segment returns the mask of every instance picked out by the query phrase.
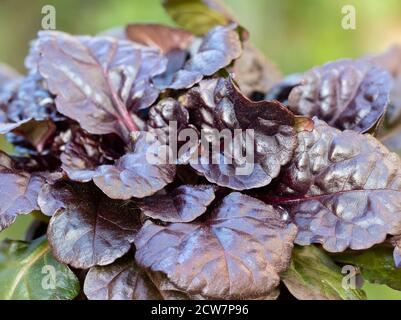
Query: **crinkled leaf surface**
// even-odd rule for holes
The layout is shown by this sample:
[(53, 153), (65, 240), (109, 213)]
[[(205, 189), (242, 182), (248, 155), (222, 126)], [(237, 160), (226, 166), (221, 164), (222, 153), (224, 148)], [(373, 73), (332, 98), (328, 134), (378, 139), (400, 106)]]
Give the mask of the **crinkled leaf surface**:
[(360, 252), (348, 251), (338, 254), (333, 255), (334, 260), (344, 264), (349, 264), (357, 266), (365, 279), (372, 283), (383, 284), (388, 286), (396, 290), (401, 290), (401, 269), (396, 268), (393, 257), (393, 249), (389, 246), (379, 245)]
[(35, 210), (38, 210), (37, 197), (44, 180), (39, 176), (30, 174), (26, 172), (22, 172), (15, 169), (12, 159), (0, 151), (0, 231), (6, 228), (13, 223), (18, 215), (24, 214), (28, 214)]
[[(229, 65), (234, 60), (240, 57), (242, 50), (242, 46), (238, 32), (236, 30), (236, 24), (225, 26), (218, 26), (209, 31), (202, 40), (200, 46), (188, 61), (184, 65), (181, 69), (171, 76), (171, 83), (156, 83), (161, 88), (182, 89), (189, 88), (201, 81), (204, 76), (211, 76), (221, 69)], [(170, 81), (170, 76), (165, 79)]]
[(80, 285), (78, 280), (74, 274), (67, 266), (62, 264), (55, 260), (45, 237), (42, 237), (29, 243), (21, 241), (16, 241), (6, 240), (0, 244), (0, 300), (70, 300), (75, 298), (80, 292)]
[[(213, 144), (220, 144), (214, 132), (226, 129), (231, 131), (232, 143), (227, 142), (224, 149), (213, 153), (213, 148), (209, 148), (209, 152), (203, 150), (196, 161), (191, 163), (192, 167), (202, 174), (211, 182), (238, 190), (260, 187), (267, 185), (279, 174), (281, 166), (285, 165), (291, 158), (296, 145), (296, 135), (294, 127), (294, 116), (286, 107), (278, 102), (270, 101), (251, 102), (238, 90), (230, 79), (219, 78), (217, 79), (205, 80), (187, 94), (184, 105), (189, 109), (191, 121), (202, 133), (207, 141)], [(241, 135), (234, 136), (234, 129), (241, 129)], [(252, 158), (244, 159), (243, 150)], [(253, 135), (254, 139), (249, 134), (246, 130), (250, 131)], [(238, 137), (243, 139), (236, 140)]]
[(214, 27), (221, 25), (225, 25), (229, 23), (233, 20), (227, 9), (222, 6), (221, 3), (214, 0), (164, 0), (163, 4), (166, 10), (173, 20), (180, 26), (196, 35), (201, 35), (205, 34)]
[(86, 276), (84, 286), (84, 292), (89, 300), (162, 300), (162, 297), (157, 289), (144, 270), (138, 267), (133, 257), (127, 256), (116, 261), (110, 265), (101, 267), (101, 266), (91, 268)]
[(324, 122), (315, 118), (315, 127), (313, 131), (303, 131), (298, 134), (299, 145), (289, 166), (284, 170), (280, 179), (279, 186), (275, 191), (271, 201), (285, 206), (291, 213), (299, 229), (297, 244), (306, 245), (313, 243), (321, 243), (326, 250), (332, 252), (340, 252), (348, 248), (359, 250), (366, 249), (385, 240), (387, 234), (395, 235), (401, 233), (401, 160), (395, 153), (391, 153), (379, 142), (370, 135), (364, 135), (348, 130), (343, 132), (329, 126)]
[(39, 35), (37, 49), (40, 54), (39, 63), (39, 72), (44, 77), (51, 92), (57, 96), (55, 102), (59, 112), (79, 122), (82, 128), (93, 134), (101, 134), (116, 133), (128, 141), (129, 133), (138, 129), (132, 118), (130, 111), (148, 107), (155, 101), (158, 95), (158, 91), (151, 83), (151, 78), (163, 72), (166, 67), (166, 61), (157, 50), (137, 45), (131, 42), (109, 37), (76, 37), (60, 32), (41, 31)]
[(287, 222), (288, 215), (281, 209), (275, 208), (251, 197), (237, 193), (233, 193), (225, 197), (219, 208), (213, 211), (207, 218), (198, 220), (192, 223), (174, 223), (163, 226), (147, 221), (136, 237), (135, 244), (137, 249), (136, 259), (140, 266), (148, 268), (153, 272), (159, 272), (165, 275), (170, 282), (180, 290), (192, 295), (200, 295), (206, 298), (233, 299), (250, 299), (269, 295), (279, 284), (279, 273), (284, 271), (288, 266), (295, 236), (297, 231), (295, 225)]
[(44, 211), (49, 214), (50, 209), (56, 209), (50, 221), (47, 234), (48, 238), (56, 259), (77, 268), (88, 268), (98, 265), (108, 265), (128, 252), (139, 227), (139, 214), (128, 204), (121, 201), (111, 200), (92, 184), (76, 184), (61, 182), (51, 185), (47, 191), (40, 194), (44, 197), (40, 203), (46, 204)]
[(210, 185), (197, 185), (193, 186), (189, 185), (182, 185), (166, 195), (155, 195), (144, 199), (138, 205), (142, 212), (149, 217), (166, 222), (190, 222), (201, 216), (206, 211), (208, 206), (215, 199), (214, 187)]
[(341, 268), (336, 265), (328, 256), (315, 246), (307, 246), (305, 247), (294, 247), (291, 264), (288, 270), (282, 276), (282, 280), (291, 293), (298, 299), (303, 300), (353, 300), (366, 299), (366, 295), (362, 290), (349, 288), (349, 289), (342, 288), (344, 274), (341, 273)]
[(365, 132), (374, 126), (384, 113), (389, 99), (389, 94), (391, 87), (391, 79), (389, 75), (385, 70), (361, 60), (354, 60), (344, 59), (325, 64), (323, 66), (314, 68), (305, 74), (300, 85), (294, 88), (289, 95), (289, 107), (294, 113), (307, 116), (317, 116), (319, 119), (324, 120), (330, 125), (342, 130), (349, 129), (360, 132)]

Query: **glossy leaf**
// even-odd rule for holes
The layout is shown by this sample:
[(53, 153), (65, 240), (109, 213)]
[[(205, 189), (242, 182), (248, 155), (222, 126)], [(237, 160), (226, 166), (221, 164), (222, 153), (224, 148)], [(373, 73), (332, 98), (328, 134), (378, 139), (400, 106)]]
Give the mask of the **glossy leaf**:
[(0, 244), (0, 300), (70, 300), (75, 298), (80, 292), (80, 285), (78, 280), (74, 274), (67, 266), (60, 263), (54, 259), (46, 238), (42, 237), (29, 243), (21, 241), (6, 240)]
[(220, 206), (203, 221), (198, 221), (191, 223), (173, 223), (165, 226), (156, 224), (150, 221), (146, 222), (137, 236), (135, 242), (137, 250), (136, 259), (140, 266), (148, 268), (153, 272), (159, 272), (165, 275), (169, 281), (180, 290), (184, 291), (191, 295), (200, 295), (206, 298), (223, 299), (248, 299), (267, 296), (279, 285), (279, 273), (285, 270), (289, 264), (293, 242), (296, 232), (296, 227), (286, 221), (287, 214), (281, 209), (275, 208), (253, 198), (239, 193), (232, 193), (225, 198)]
[(166, 61), (156, 50), (136, 45), (131, 42), (108, 37), (76, 37), (60, 32), (43, 31), (39, 33), (38, 48), (40, 55), (38, 66), (40, 73), (45, 79), (50, 91), (57, 96), (55, 102), (59, 112), (79, 122), (82, 128), (93, 134), (101, 134), (118, 133), (123, 139), (128, 140), (129, 133), (138, 129), (130, 113), (132, 111), (150, 106), (156, 99), (159, 91), (151, 85), (151, 78), (163, 72), (166, 67)]
[(401, 233), (401, 217), (399, 213), (401, 209), (401, 159), (395, 154), (390, 152), (374, 138), (369, 135), (362, 135), (350, 130), (342, 132), (315, 118), (315, 126), (313, 132), (303, 131), (298, 134), (299, 145), (295, 152), (293, 160), (280, 177), (279, 187), (275, 190), (274, 195), (266, 197), (267, 201), (285, 206), (291, 213), (299, 229), (297, 244), (306, 245), (313, 243), (320, 243), (329, 252), (340, 252), (348, 248), (359, 250), (366, 249), (385, 240), (387, 234), (395, 235)]
[(144, 270), (140, 269), (135, 262), (133, 256), (131, 257), (127, 256), (118, 260), (110, 265), (102, 267), (94, 267), (90, 269), (85, 279), (84, 292), (89, 300), (163, 300), (158, 290), (149, 278)]
[(240, 57), (242, 50), (242, 45), (235, 24), (225, 26), (218, 26), (209, 31), (202, 40), (202, 41), (199, 47), (189, 60), (185, 63), (183, 67), (170, 77), (166, 77), (166, 81), (171, 79), (171, 83), (158, 83), (158, 86), (163, 89), (167, 88), (176, 89), (182, 89), (189, 88), (201, 81), (204, 76), (211, 76), (221, 69), (229, 65), (234, 60)]
[(347, 289), (343, 287), (343, 279), (345, 275), (341, 273), (341, 269), (325, 254), (321, 250), (314, 246), (309, 246), (305, 247), (294, 247), (291, 265), (287, 271), (282, 275), (284, 284), (295, 297), (300, 300), (355, 300), (366, 299), (366, 295), (362, 290), (350, 288)]
[(383, 245), (379, 245), (367, 250), (359, 252), (351, 251), (347, 251), (340, 254), (333, 255), (333, 259), (343, 264), (350, 264), (358, 267), (365, 279), (372, 283), (383, 284), (388, 286), (396, 290), (401, 290), (401, 270), (396, 268), (393, 257), (393, 249), (389, 246)]
[(289, 95), (289, 107), (294, 113), (306, 116), (316, 116), (320, 119), (325, 121), (330, 125), (342, 130), (349, 129), (360, 132), (365, 132), (372, 128), (385, 112), (388, 103), (391, 86), (391, 80), (389, 74), (383, 69), (360, 60), (351, 60), (343, 59), (314, 68), (305, 74), (300, 85), (294, 88)]
[(215, 199), (214, 187), (209, 185), (197, 185), (199, 186), (182, 185), (166, 195), (155, 195), (144, 199), (138, 205), (142, 212), (149, 217), (166, 222), (190, 222), (201, 216), (206, 211), (208, 206)]
[(170, 148), (159, 141), (154, 134), (140, 132), (136, 137), (132, 151), (127, 153), (122, 157), (116, 161), (115, 165), (103, 165), (97, 168), (93, 178), (94, 182), (109, 198), (127, 200), (133, 197), (138, 198), (149, 196), (160, 190), (174, 179), (176, 170), (174, 164), (169, 164), (169, 160)]
[(18, 215), (25, 215), (39, 209), (37, 202), (38, 194), (43, 183), (43, 179), (39, 176), (30, 174), (26, 172), (17, 171), (11, 158), (4, 153), (0, 152), (0, 222), (0, 231), (6, 228), (13, 223)]
[(47, 188), (46, 192), (41, 193), (42, 198), (40, 202), (46, 214), (51, 215), (49, 210), (55, 210), (50, 221), (47, 234), (52, 249), (57, 260), (77, 268), (88, 268), (98, 265), (108, 265), (128, 252), (139, 227), (139, 214), (127, 204), (121, 201), (113, 201), (91, 184), (76, 184), (61, 182)]
[[(286, 107), (278, 102), (270, 101), (251, 102), (235, 86), (230, 79), (220, 78), (202, 81), (199, 86), (191, 90), (187, 95), (184, 104), (189, 110), (192, 121), (203, 134), (207, 142), (216, 145), (221, 144), (215, 134), (216, 129), (220, 134), (224, 129), (228, 129), (231, 134), (232, 142), (227, 142), (224, 150), (213, 151), (213, 147), (201, 152), (198, 159), (191, 162), (191, 166), (206, 177), (211, 182), (237, 190), (241, 190), (261, 187), (269, 184), (273, 178), (277, 177), (282, 166), (289, 162), (296, 146), (296, 134), (294, 128), (294, 116)], [(234, 133), (234, 129), (241, 129), (242, 139), (236, 140)], [(238, 156), (244, 149), (252, 159), (244, 159)]]

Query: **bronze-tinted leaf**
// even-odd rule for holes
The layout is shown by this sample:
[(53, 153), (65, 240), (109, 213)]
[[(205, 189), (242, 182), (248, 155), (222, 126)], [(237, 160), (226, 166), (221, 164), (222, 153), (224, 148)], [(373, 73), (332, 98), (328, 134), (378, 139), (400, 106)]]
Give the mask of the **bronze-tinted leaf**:
[(14, 166), (12, 159), (0, 151), (0, 220), (0, 231), (6, 228), (13, 223), (18, 215), (24, 214), (28, 214), (35, 210), (39, 209), (37, 202), (38, 194), (43, 183), (43, 179), (42, 177), (24, 172), (17, 171)]
[(160, 88), (182, 89), (189, 88), (201, 81), (204, 76), (211, 76), (221, 69), (229, 65), (234, 60), (240, 57), (242, 50), (242, 46), (235, 24), (231, 25), (214, 27), (203, 39), (199, 47), (189, 60), (185, 63), (183, 67), (173, 75), (170, 83), (157, 83)]
[(186, 50), (189, 44), (193, 39), (193, 35), (185, 30), (162, 25), (156, 24), (129, 24), (126, 28), (126, 35), (129, 40), (151, 47), (158, 48), (165, 54), (172, 50), (177, 49)]
[(166, 67), (166, 61), (157, 50), (137, 45), (131, 42), (109, 37), (76, 37), (60, 32), (43, 31), (39, 33), (38, 50), (40, 54), (39, 63), (39, 72), (44, 77), (51, 92), (57, 96), (55, 102), (59, 112), (79, 122), (82, 128), (93, 134), (99, 134), (118, 133), (123, 139), (128, 140), (129, 133), (138, 129), (129, 112), (150, 106), (156, 99), (159, 91), (151, 84), (151, 78), (163, 72)]
[(284, 271), (289, 265), (293, 243), (296, 233), (296, 226), (287, 222), (288, 215), (284, 210), (270, 206), (251, 197), (237, 193), (233, 193), (224, 198), (222, 204), (207, 217), (192, 223), (174, 223), (164, 226), (147, 221), (136, 237), (135, 244), (137, 249), (136, 258), (140, 266), (148, 268), (153, 272), (159, 272), (165, 275), (168, 281), (180, 290), (192, 295), (200, 295), (205, 298), (224, 299), (249, 299), (268, 296), (279, 284), (279, 273)]
[(300, 85), (294, 88), (289, 95), (289, 107), (294, 113), (311, 117), (316, 116), (320, 119), (325, 121), (330, 125), (342, 130), (349, 129), (360, 132), (365, 132), (374, 126), (384, 113), (388, 103), (391, 86), (391, 79), (389, 75), (385, 70), (361, 60), (350, 60), (344, 59), (328, 63), (320, 67), (313, 68), (310, 72), (305, 73)]
[[(269, 101), (251, 102), (239, 91), (230, 79), (220, 78), (203, 81), (186, 95), (184, 105), (189, 109), (191, 121), (202, 133), (205, 142), (218, 146), (218, 150), (203, 150), (197, 159), (191, 163), (192, 167), (202, 174), (211, 182), (238, 190), (250, 189), (268, 185), (272, 179), (278, 176), (281, 167), (290, 161), (296, 145), (296, 135), (294, 127), (294, 116), (284, 105), (275, 101)], [(225, 141), (224, 151), (220, 147), (220, 139), (224, 129), (231, 133), (231, 142)], [(235, 130), (239, 130), (240, 134), (235, 135)], [(245, 149), (247, 156), (243, 155)]]
[(89, 300), (163, 300), (158, 290), (149, 278), (146, 272), (137, 266), (133, 257), (127, 256), (116, 261), (112, 264), (107, 266), (98, 266), (90, 269), (85, 279), (84, 288), (84, 292)]
[(282, 76), (277, 67), (271, 62), (255, 47), (247, 40), (243, 45), (243, 52), (240, 58), (235, 61), (233, 68), (234, 78), (242, 92), (249, 97), (254, 93), (260, 93), (265, 94), (272, 88), (274, 84), (281, 80)]
[(49, 197), (42, 199), (41, 203), (45, 205), (44, 210), (48, 215), (56, 209), (50, 221), (48, 229), (48, 239), (57, 260), (77, 268), (88, 268), (98, 265), (108, 265), (128, 252), (139, 227), (139, 214), (128, 204), (121, 201), (112, 200), (106, 196), (92, 184), (76, 184), (60, 182), (48, 187), (49, 189), (40, 195)]
[(199, 185), (195, 186), (187, 185), (182, 185), (166, 195), (156, 195), (143, 199), (138, 205), (142, 212), (146, 215), (154, 219), (158, 219), (167, 222), (190, 222), (201, 216), (206, 211), (208, 206), (215, 199), (214, 187), (210, 185)]
[(395, 153), (391, 153), (379, 142), (370, 135), (362, 135), (350, 130), (342, 132), (315, 118), (315, 127), (313, 131), (303, 131), (298, 134), (299, 145), (291, 163), (283, 172), (279, 182), (279, 187), (274, 191), (270, 201), (285, 206), (291, 213), (299, 229), (297, 244), (306, 245), (313, 243), (321, 243), (326, 250), (333, 252), (339, 252), (349, 248), (357, 250), (367, 249), (373, 245), (384, 241), (387, 234), (401, 234), (401, 160)]

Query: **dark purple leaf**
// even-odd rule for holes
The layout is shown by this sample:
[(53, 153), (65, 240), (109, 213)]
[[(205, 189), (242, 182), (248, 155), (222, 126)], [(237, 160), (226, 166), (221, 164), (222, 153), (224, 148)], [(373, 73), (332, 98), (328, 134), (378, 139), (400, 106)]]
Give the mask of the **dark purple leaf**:
[(367, 249), (373, 245), (384, 241), (387, 234), (395, 235), (401, 233), (401, 160), (395, 153), (391, 153), (372, 136), (359, 134), (350, 130), (342, 132), (315, 118), (315, 128), (312, 132), (304, 131), (298, 134), (299, 145), (292, 161), (283, 172), (279, 181), (279, 186), (268, 200), (286, 207), (293, 217), (299, 229), (296, 243), (303, 245), (308, 245), (312, 243), (320, 243), (329, 252), (339, 252), (349, 248), (357, 250)]
[[(226, 150), (219, 150), (215, 153), (211, 147), (208, 152), (203, 150), (197, 160), (191, 163), (192, 167), (202, 174), (211, 182), (238, 190), (260, 187), (267, 185), (279, 174), (281, 166), (285, 165), (291, 158), (296, 145), (296, 135), (294, 127), (294, 116), (285, 106), (275, 101), (269, 101), (251, 102), (237, 89), (230, 79), (219, 78), (203, 81), (188, 93), (185, 99), (185, 106), (189, 109), (191, 121), (202, 133), (208, 143), (219, 144), (220, 140), (216, 139), (215, 130), (221, 131), (228, 128), (233, 133), (235, 129), (240, 129), (243, 137), (242, 142), (234, 143), (236, 137), (232, 134), (232, 143), (227, 143)], [(253, 156), (250, 160), (237, 157), (245, 148), (248, 155)], [(254, 138), (246, 136), (249, 132), (254, 133)], [(249, 148), (252, 143), (255, 152)], [(246, 169), (246, 171), (241, 172), (237, 169)], [(247, 146), (247, 137), (250, 141)], [(230, 165), (228, 160), (232, 160)], [(245, 168), (249, 166), (250, 170)]]
[(204, 76), (210, 76), (214, 74), (219, 70), (229, 65), (234, 60), (240, 57), (242, 50), (242, 45), (235, 24), (225, 26), (219, 26), (212, 29), (203, 39), (199, 47), (189, 60), (185, 64), (182, 69), (177, 72), (173, 75), (171, 83), (157, 84), (163, 89), (167, 88), (176, 89), (182, 89), (189, 88), (201, 81)]
[(163, 300), (158, 290), (149, 278), (144, 270), (140, 269), (135, 262), (133, 258), (126, 257), (115, 261), (112, 265), (94, 267), (90, 269), (85, 279), (84, 288), (84, 292), (89, 300)]
[(151, 85), (151, 78), (163, 72), (166, 67), (166, 61), (156, 50), (136, 45), (131, 42), (108, 37), (75, 37), (59, 32), (47, 32), (41, 31), (39, 35), (37, 49), (40, 53), (39, 68), (40, 73), (44, 77), (51, 92), (57, 96), (55, 102), (59, 112), (79, 122), (82, 128), (93, 134), (101, 134), (118, 133), (123, 139), (128, 140), (129, 133), (138, 129), (130, 113), (133, 110), (149, 107), (158, 97), (158, 90)]
[(189, 32), (182, 29), (176, 28), (155, 24), (129, 24), (126, 28), (126, 37), (130, 40), (146, 46), (153, 47), (161, 50), (165, 54), (173, 50), (177, 49), (186, 50), (189, 44), (193, 39), (194, 36)]
[(5, 154), (0, 152), (0, 221), (0, 231), (6, 228), (13, 223), (18, 215), (27, 214), (39, 209), (37, 202), (38, 193), (43, 183), (43, 180), (40, 176), (34, 175), (24, 172), (17, 171), (14, 166), (12, 159)]
[(214, 211), (203, 221), (198, 221), (191, 223), (173, 223), (166, 226), (158, 225), (150, 221), (146, 222), (136, 237), (135, 244), (137, 249), (136, 258), (140, 266), (148, 268), (153, 272), (160, 272), (179, 290), (184, 291), (190, 295), (200, 295), (205, 298), (224, 299), (250, 299), (269, 295), (279, 284), (279, 273), (284, 271), (289, 265), (293, 243), (296, 233), (296, 227), (285, 219), (289, 217), (284, 210), (267, 205), (260, 201), (239, 193), (232, 193), (225, 198), (219, 208)]
[(97, 167), (103, 164), (111, 164), (124, 154), (124, 147), (122, 141), (116, 136), (109, 135), (107, 136), (99, 136), (91, 135), (78, 128), (73, 128), (60, 137), (65, 140), (61, 147), (62, 151), (60, 158), (62, 164), (62, 168), (67, 174), (71, 180), (82, 182), (87, 182), (91, 180)]
[(292, 74), (288, 76), (287, 76), (279, 82), (274, 85), (269, 91), (267, 91), (265, 98), (267, 100), (277, 100), (287, 105), (288, 103), (288, 99), (289, 95), (293, 88), (299, 85), (300, 85), (302, 78), (303, 74)]
[(154, 219), (158, 219), (167, 222), (190, 222), (201, 216), (206, 211), (208, 206), (215, 199), (214, 187), (209, 185), (199, 185), (195, 186), (187, 185), (182, 185), (166, 195), (156, 195), (143, 199), (138, 205), (142, 212), (144, 214)]
[(138, 198), (142, 198), (152, 195), (174, 180), (176, 170), (174, 164), (169, 164), (169, 160), (170, 148), (162, 143), (152, 134), (144, 132), (139, 133), (138, 133), (132, 150), (116, 161), (115, 165), (103, 165), (97, 168), (94, 173), (93, 180), (96, 185), (109, 197), (113, 199), (118, 199), (127, 200), (133, 197)]
[(294, 88), (289, 95), (289, 107), (294, 113), (306, 116), (317, 116), (319, 119), (324, 120), (330, 125), (342, 130), (349, 129), (360, 132), (365, 132), (374, 126), (384, 113), (388, 104), (389, 94), (391, 87), (391, 79), (389, 75), (385, 70), (361, 60), (354, 60), (344, 59), (325, 64), (323, 66), (314, 68), (305, 74), (300, 85)]
[(88, 268), (98, 265), (108, 265), (128, 252), (139, 227), (139, 215), (130, 205), (121, 201), (111, 200), (92, 184), (76, 184), (60, 182), (46, 187), (42, 190), (40, 202), (42, 210), (48, 215), (52, 215), (49, 225), (47, 235), (54, 254), (57, 260), (77, 268)]

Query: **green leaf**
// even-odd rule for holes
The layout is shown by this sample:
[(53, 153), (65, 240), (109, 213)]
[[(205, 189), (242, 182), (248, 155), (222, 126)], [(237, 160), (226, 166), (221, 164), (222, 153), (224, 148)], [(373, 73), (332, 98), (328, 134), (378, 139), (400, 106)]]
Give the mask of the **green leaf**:
[(60, 263), (54, 259), (47, 241), (45, 237), (41, 237), (29, 243), (21, 241), (5, 240), (0, 245), (0, 300), (67, 300), (75, 298), (80, 293), (80, 288), (79, 281), (71, 270), (67, 266)]
[(222, 6), (221, 4), (216, 1), (210, 0), (166, 0), (162, 2), (167, 12), (176, 23), (181, 27), (191, 32), (196, 35), (202, 35), (208, 32), (212, 28), (218, 25), (226, 25), (232, 21), (231, 17)]
[(296, 246), (293, 250), (292, 261), (289, 268), (282, 276), (282, 280), (289, 290), (297, 299), (304, 300), (353, 300), (366, 299), (366, 295), (362, 290), (356, 289), (345, 289), (342, 285), (344, 274), (341, 273), (341, 268), (334, 263), (322, 250), (314, 246), (308, 246), (302, 247)]
[(396, 290), (401, 290), (401, 269), (396, 269), (393, 257), (393, 248), (390, 246), (379, 245), (366, 250), (358, 252), (352, 251), (348, 251), (338, 254), (333, 255), (333, 259), (341, 263), (354, 265), (358, 267), (362, 273), (363, 277), (371, 283), (386, 285)]

